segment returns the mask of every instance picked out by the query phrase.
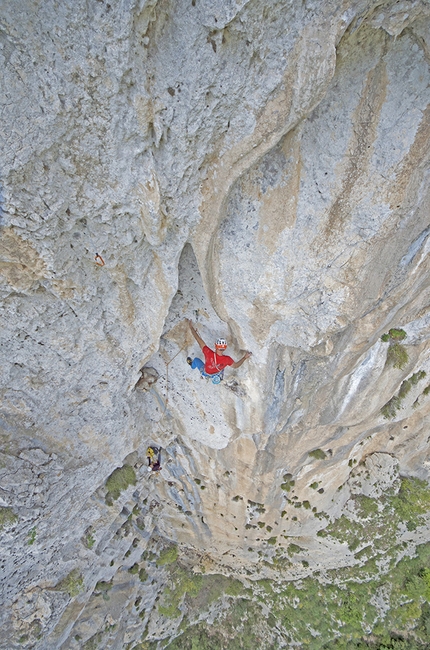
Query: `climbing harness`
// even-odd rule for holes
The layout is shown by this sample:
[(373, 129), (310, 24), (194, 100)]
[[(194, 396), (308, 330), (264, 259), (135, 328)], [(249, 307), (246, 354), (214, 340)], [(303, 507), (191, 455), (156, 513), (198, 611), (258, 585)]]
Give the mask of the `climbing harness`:
[(201, 377), (204, 379), (211, 379), (213, 384), (220, 384), (223, 379), (224, 374), (224, 370), (221, 371), (215, 374), (209, 374), (203, 371), (201, 371)]

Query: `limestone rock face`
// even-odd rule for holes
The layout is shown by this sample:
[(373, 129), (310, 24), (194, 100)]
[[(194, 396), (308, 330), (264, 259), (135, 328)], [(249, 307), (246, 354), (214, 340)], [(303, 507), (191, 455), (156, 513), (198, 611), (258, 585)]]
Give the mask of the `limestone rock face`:
[[(145, 578), (141, 555), (169, 540), (192, 550), (201, 569), (274, 576), (268, 560), (295, 540), (312, 552), (307, 571), (352, 561), (343, 549), (318, 542), (316, 532), (347, 509), (349, 497), (359, 494), (372, 498), (398, 487), (399, 474), (428, 480), (430, 461), (428, 447), (430, 354), (429, 265), (430, 6), (426, 1), (264, 2), (260, 0), (129, 0), (122, 2), (4, 0), (0, 22), (2, 164), (0, 170), (1, 428), (0, 503), (4, 585), (1, 648), (78, 648), (99, 631), (105, 648), (120, 648), (139, 639), (146, 627), (150, 638), (167, 638), (177, 628), (153, 613), (157, 591), (166, 579), (162, 569)], [(219, 335), (228, 339), (228, 352), (237, 362), (248, 349), (253, 353), (238, 369), (227, 368), (221, 385), (203, 378), (185, 362), (201, 354), (186, 321), (190, 318), (209, 347)], [(150, 443), (162, 448), (162, 471), (148, 472), (146, 450)], [(292, 579), (305, 571), (293, 563), (286, 575)], [(364, 482), (356, 477), (363, 466), (370, 476)]]

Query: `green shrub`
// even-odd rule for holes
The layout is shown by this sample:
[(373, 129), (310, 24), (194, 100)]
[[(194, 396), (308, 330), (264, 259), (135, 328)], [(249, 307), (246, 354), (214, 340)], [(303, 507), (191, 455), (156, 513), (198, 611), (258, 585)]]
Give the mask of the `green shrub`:
[(16, 522), (18, 519), (17, 515), (13, 512), (12, 508), (0, 506), (0, 531), (5, 527), (9, 526)]
[(277, 541), (277, 537), (275, 535), (274, 537), (270, 537), (267, 541), (267, 543), (271, 545), (275, 545)]
[(396, 415), (397, 411), (401, 408), (401, 399), (397, 396), (393, 396), (381, 409), (381, 415), (386, 419), (393, 419)]
[(370, 497), (363, 495), (359, 495), (354, 498), (354, 501), (357, 509), (357, 513), (360, 518), (367, 518), (378, 513), (378, 508), (377, 501)]
[(293, 556), (291, 555), (296, 554), (302, 552), (304, 549), (301, 547), (293, 543), (291, 543), (288, 547), (287, 551), (288, 555)]
[(428, 395), (430, 392), (430, 383), (423, 391), (423, 395)]
[(148, 574), (144, 568), (141, 568), (139, 571), (139, 579), (141, 582), (145, 582), (148, 578)]
[(294, 487), (295, 483), (294, 479), (290, 481), (287, 481), (281, 484), (281, 489), (288, 492), (291, 491), (291, 488)]
[(409, 380), (404, 380), (401, 385), (398, 394), (399, 399), (404, 399), (410, 391), (412, 387), (412, 383), (411, 379)]
[(136, 485), (136, 475), (133, 467), (126, 464), (119, 468), (115, 469), (106, 481), (106, 487), (109, 493), (114, 500), (118, 499), (122, 491), (127, 489), (131, 485)]
[(315, 490), (318, 488), (319, 483), (317, 482), (313, 482), (309, 487)]
[(92, 527), (89, 527), (86, 531), (83, 540), (82, 540), (85, 546), (91, 550), (95, 543), (95, 538), (93, 537), (93, 533), (94, 531)]
[(410, 378), (410, 383), (411, 381), (412, 385), (416, 385), (418, 382), (426, 377), (426, 372), (422, 370), (420, 370), (412, 375)]
[(28, 545), (33, 545), (35, 541), (36, 537), (36, 526), (34, 526), (29, 532)]
[(254, 502), (250, 500), (248, 500), (248, 506), (255, 509), (259, 514), (263, 514), (267, 511), (266, 510), (263, 504), (257, 502)]
[(113, 583), (112, 585), (112, 580), (107, 582), (102, 580), (97, 582), (94, 590), (95, 594), (96, 595), (100, 595), (102, 594), (104, 599), (106, 600), (107, 592), (112, 589)]
[(309, 501), (308, 500), (304, 500), (306, 501), (303, 501), (303, 507), (306, 509), (311, 509), (311, 505)]
[(156, 563), (158, 567), (159, 566), (169, 565), (173, 563), (177, 560), (178, 554), (178, 550), (177, 546), (171, 546), (162, 550), (158, 559)]
[(403, 521), (407, 522), (408, 526), (408, 530), (415, 530), (423, 521), (423, 515), (430, 510), (430, 488), (426, 481), (414, 477), (410, 478), (402, 478), (401, 482), (401, 486), (398, 494), (392, 498), (391, 502), (398, 517)]
[(320, 460), (324, 460), (327, 456), (323, 450), (318, 448), (318, 449), (313, 450), (307, 454), (313, 458)]
[(407, 335), (406, 333), (403, 329), (391, 328), (388, 333), (390, 338), (393, 340), (397, 341), (404, 340)]
[(387, 357), (387, 363), (398, 369), (402, 369), (405, 367), (409, 360), (408, 354), (405, 346), (399, 343), (395, 343), (388, 348)]
[(179, 616), (180, 612), (178, 607), (184, 595), (187, 595), (193, 598), (199, 593), (203, 585), (203, 575), (196, 575), (179, 567), (175, 571), (173, 578), (174, 582), (172, 587), (168, 587), (164, 590), (163, 597), (163, 602), (159, 604), (158, 609), (160, 613), (168, 618), (175, 618)]
[(137, 574), (139, 571), (139, 566), (136, 562), (133, 566), (128, 569), (128, 572), (132, 574)]
[(388, 333), (384, 333), (381, 337), (381, 340), (384, 342), (388, 342), (390, 339), (390, 337)]
[(71, 598), (76, 596), (80, 593), (84, 591), (84, 580), (82, 575), (77, 568), (71, 571), (68, 575), (59, 582), (56, 588), (60, 591), (66, 591)]

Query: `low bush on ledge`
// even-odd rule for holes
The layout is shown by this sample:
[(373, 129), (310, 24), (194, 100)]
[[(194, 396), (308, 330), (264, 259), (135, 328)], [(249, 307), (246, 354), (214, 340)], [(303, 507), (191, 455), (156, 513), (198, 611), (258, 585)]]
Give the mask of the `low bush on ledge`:
[(114, 500), (118, 499), (122, 491), (126, 490), (131, 485), (136, 485), (136, 475), (133, 467), (126, 464), (119, 468), (115, 469), (106, 481), (106, 488), (108, 491), (108, 495)]

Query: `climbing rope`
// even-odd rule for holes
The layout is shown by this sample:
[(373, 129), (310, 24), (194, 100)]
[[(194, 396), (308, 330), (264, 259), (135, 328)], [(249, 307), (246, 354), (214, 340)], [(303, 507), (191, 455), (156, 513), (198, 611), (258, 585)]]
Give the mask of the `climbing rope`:
[(166, 366), (166, 410), (167, 408), (168, 401), (169, 381), (169, 375), (168, 377), (169, 370), (169, 366), (174, 359), (185, 349), (185, 345), (183, 345), (177, 353), (167, 362), (165, 362)]
[(152, 385), (149, 391), (156, 399), (162, 409), (161, 417), (156, 423), (156, 430), (161, 434), (163, 434), (162, 424), (164, 419), (167, 415), (171, 417), (171, 415), (168, 409), (169, 383), (169, 366), (174, 360), (185, 348), (187, 344), (184, 344), (176, 354), (172, 358), (167, 361), (163, 360), (166, 366), (166, 394), (164, 399)]

